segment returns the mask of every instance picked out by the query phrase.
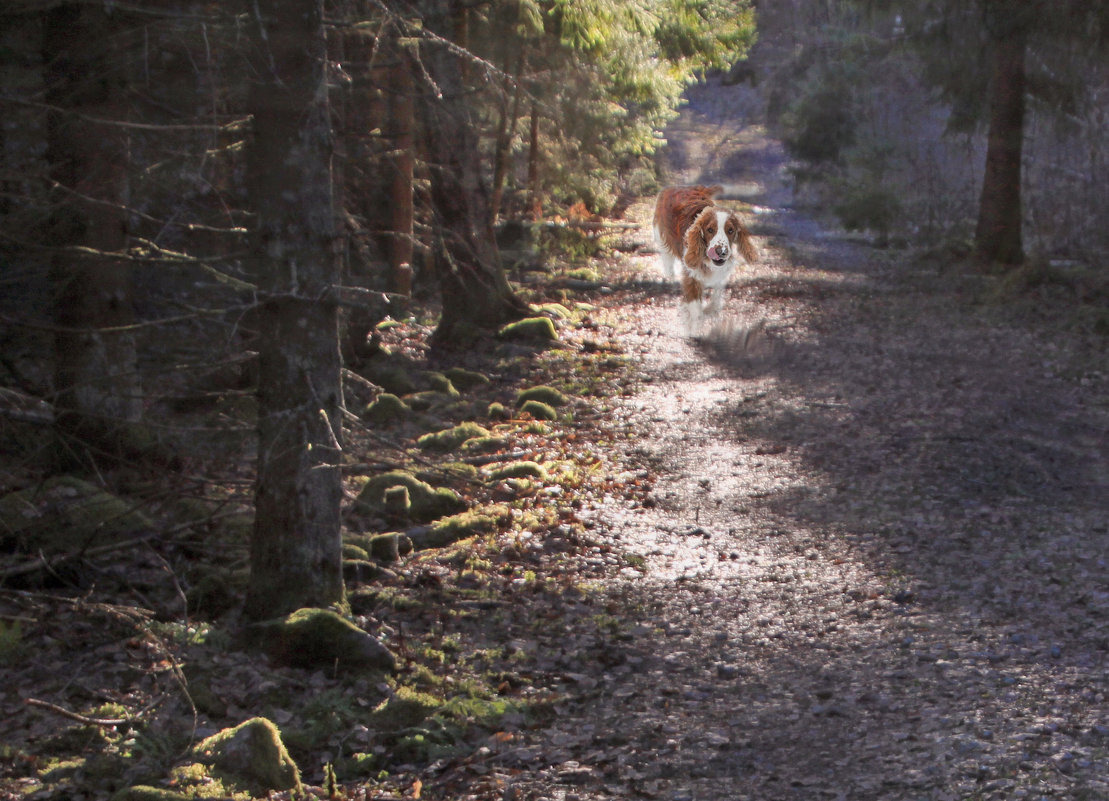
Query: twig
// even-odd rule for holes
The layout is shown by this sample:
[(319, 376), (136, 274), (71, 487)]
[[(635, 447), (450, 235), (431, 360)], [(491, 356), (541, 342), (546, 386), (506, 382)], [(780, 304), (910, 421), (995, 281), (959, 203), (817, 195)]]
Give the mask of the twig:
[(115, 719), (95, 718), (83, 715), (66, 709), (60, 706), (34, 698), (28, 698), (23, 702), (27, 705), (45, 709), (59, 715), (87, 725), (106, 727), (111, 727), (127, 725), (135, 721), (137, 717), (133, 716), (125, 718)]

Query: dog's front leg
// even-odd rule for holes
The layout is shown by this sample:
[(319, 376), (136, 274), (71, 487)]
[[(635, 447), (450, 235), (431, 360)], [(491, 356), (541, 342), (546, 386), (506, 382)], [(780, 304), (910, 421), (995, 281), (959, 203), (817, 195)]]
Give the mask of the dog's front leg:
[(701, 298), (697, 298), (690, 300), (685, 300), (680, 304), (679, 315), (682, 325), (684, 335), (689, 338), (695, 338), (699, 336), (703, 315), (702, 306), (703, 302)]
[(710, 292), (706, 302), (704, 311), (706, 316), (715, 317), (721, 313), (724, 302), (724, 287), (715, 287)]

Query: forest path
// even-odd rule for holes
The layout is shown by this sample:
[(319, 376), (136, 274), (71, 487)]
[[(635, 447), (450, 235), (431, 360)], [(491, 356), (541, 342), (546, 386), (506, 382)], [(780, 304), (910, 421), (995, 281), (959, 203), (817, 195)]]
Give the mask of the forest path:
[[(678, 336), (675, 288), (654, 282), (656, 258), (643, 247), (625, 263), (630, 288), (617, 293), (618, 336), (643, 365), (645, 386), (619, 410), (638, 435), (621, 460), (655, 484), (650, 503), (632, 508), (616, 498), (584, 513), (595, 535), (642, 556), (643, 571), (627, 569), (606, 591), (614, 619), (611, 638), (599, 644), (604, 676), (574, 675), (583, 703), (570, 705), (550, 727), (525, 733), (532, 760), (510, 789), (517, 799), (883, 799), (1109, 798), (1109, 705), (1105, 680), (1109, 645), (1109, 407), (1104, 366), (1078, 338), (1037, 321), (1005, 319), (980, 298), (974, 277), (954, 275), (831, 234), (791, 207), (780, 148), (753, 122), (756, 103), (748, 89), (694, 88), (690, 104), (668, 133), (674, 182), (721, 182), (728, 197), (744, 201), (764, 259), (734, 281), (722, 334), (697, 345)], [(744, 342), (737, 334), (762, 322), (765, 332)]]

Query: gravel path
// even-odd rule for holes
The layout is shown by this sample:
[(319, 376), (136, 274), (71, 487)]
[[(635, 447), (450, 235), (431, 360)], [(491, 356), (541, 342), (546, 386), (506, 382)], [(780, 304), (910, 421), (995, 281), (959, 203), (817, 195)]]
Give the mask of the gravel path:
[(647, 381), (622, 409), (639, 436), (621, 457), (627, 470), (639, 470), (654, 488), (644, 505), (615, 500), (584, 512), (595, 535), (642, 557), (642, 570), (627, 569), (604, 589), (616, 619), (599, 675), (578, 676), (577, 698), (549, 728), (530, 732), (505, 794), (518, 799), (883, 799), (1109, 799), (1109, 577), (1109, 396), (1103, 350), (1040, 320), (1020, 319), (982, 301), (986, 280), (832, 236), (790, 205), (781, 152), (752, 121), (756, 103), (746, 91), (708, 87), (692, 93), (690, 106), (671, 130), (670, 168), (677, 182), (720, 181), (747, 209), (765, 259), (734, 282), (724, 329), (700, 345), (678, 337), (675, 288), (654, 282), (654, 258), (644, 246), (623, 265), (628, 281), (614, 303), (625, 348), (640, 359)]

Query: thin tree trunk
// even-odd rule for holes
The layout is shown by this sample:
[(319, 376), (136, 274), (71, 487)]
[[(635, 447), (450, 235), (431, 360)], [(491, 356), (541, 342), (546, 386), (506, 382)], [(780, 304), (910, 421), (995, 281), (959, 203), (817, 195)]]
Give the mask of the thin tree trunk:
[(1023, 262), (1021, 188), (1025, 103), (1025, 71), (1026, 35), (1019, 31), (995, 42), (987, 155), (977, 223), (975, 248), (978, 258), (985, 262), (1011, 265)]
[(539, 184), (539, 112), (538, 105), (533, 102), (531, 106), (529, 140), (528, 171), (528, 188), (529, 202), (533, 219), (540, 219), (542, 215), (542, 199)]
[(414, 175), (415, 119), (412, 77), (413, 65), (406, 42), (393, 40), (393, 65), (390, 72), (390, 78), (393, 137), (392, 205), (390, 263), (393, 291), (402, 296), (411, 296), (413, 270), (412, 266), (414, 235)]
[(525, 52), (521, 49), (518, 54), (515, 73), (515, 81), (510, 83), (507, 75), (504, 82), (505, 101), (503, 105), (494, 154), (494, 173), (491, 204), (491, 221), (495, 225), (502, 208), (504, 191), (508, 173), (513, 139), (519, 116), (520, 102), (522, 91), (520, 84), (525, 62)]
[[(462, 80), (464, 58), (433, 41), (428, 45), (423, 59), (442, 96), (425, 98), (423, 130), (427, 141), (432, 203), (441, 240), (434, 260), (442, 297), (442, 314), (432, 341), (437, 348), (463, 347), (483, 330), (489, 330), (528, 314), (528, 306), (514, 294), (504, 273), (490, 220), (489, 197), (483, 178), (476, 129)], [(425, 21), (429, 28), (443, 36), (465, 29), (465, 8), (456, 0), (428, 0)]]
[(326, 80), (326, 51), (322, 0), (256, 0), (255, 73), (250, 99), (254, 123), (248, 162), (248, 192), (257, 217), (254, 244), (260, 294), (259, 325), (259, 445), (255, 502), (256, 516), (251, 542), (251, 574), (245, 611), (251, 619), (271, 618), (307, 606), (327, 606), (343, 603), (340, 521), (341, 392), (336, 287), (339, 278), (330, 166), (333, 146)]
[(135, 336), (125, 328), (135, 321), (129, 263), (110, 254), (124, 252), (127, 242), (123, 208), (128, 196), (128, 140), (123, 128), (89, 119), (125, 120), (126, 51), (120, 48), (118, 39), (125, 22), (95, 5), (73, 3), (56, 6), (44, 16), (43, 43), (47, 101), (51, 107), (47, 123), (47, 159), (57, 187), (50, 243), (58, 248), (51, 267), (56, 332), (54, 340), (57, 429), (69, 457), (88, 446), (94, 460), (97, 453), (119, 456), (133, 453), (127, 424), (141, 418), (142, 402)]

